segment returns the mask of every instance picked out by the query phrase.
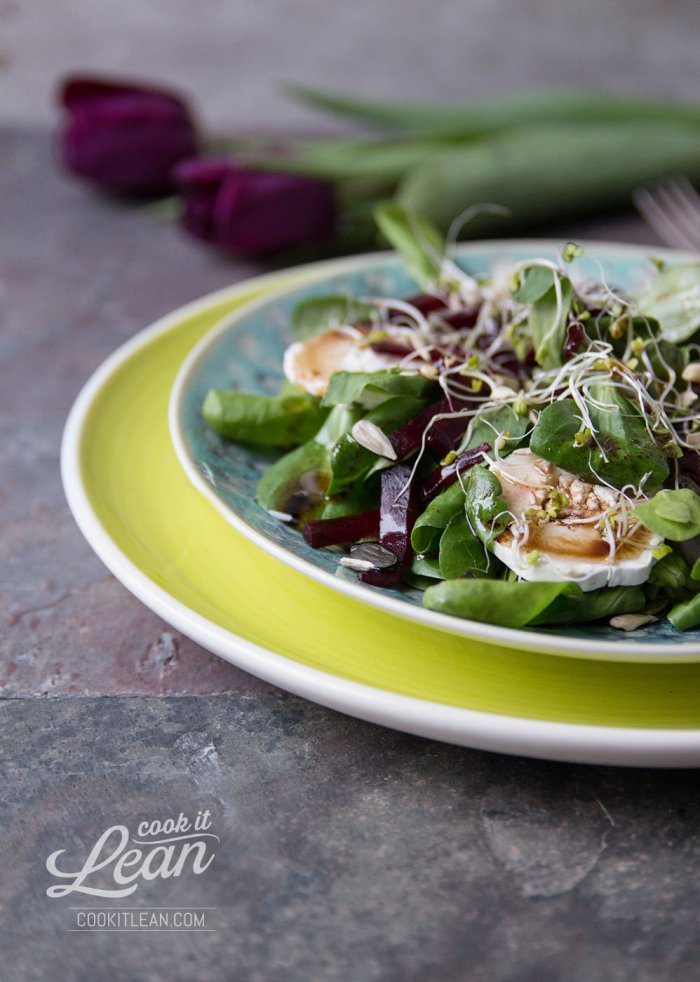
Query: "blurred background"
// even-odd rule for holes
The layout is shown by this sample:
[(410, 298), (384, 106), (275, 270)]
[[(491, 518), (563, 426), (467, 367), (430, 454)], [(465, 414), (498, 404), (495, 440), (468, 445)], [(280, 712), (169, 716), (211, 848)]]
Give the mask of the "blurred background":
[(367, 95), (422, 100), (468, 101), (526, 86), (585, 86), (633, 94), (696, 99), (700, 93), (697, 52), (700, 21), (698, 0), (586, 0), (519, 0), (381, 0), (347, 3), (307, 0), (129, 0), (0, 0), (0, 118), (8, 124), (48, 124), (55, 116), (52, 98), (57, 78), (76, 70), (133, 76), (178, 87), (190, 96), (210, 132), (273, 127), (288, 131), (337, 129), (338, 123), (286, 99), (280, 88), (287, 81)]

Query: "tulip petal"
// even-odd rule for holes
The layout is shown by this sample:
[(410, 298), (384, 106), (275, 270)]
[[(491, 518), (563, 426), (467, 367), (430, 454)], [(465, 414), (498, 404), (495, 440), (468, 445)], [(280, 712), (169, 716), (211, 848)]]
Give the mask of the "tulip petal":
[(177, 97), (167, 92), (88, 78), (75, 78), (65, 83), (60, 97), (69, 112), (62, 140), (62, 156), (65, 167), (75, 174), (109, 191), (134, 195), (157, 195), (167, 192), (172, 186), (172, 169), (180, 161), (196, 153), (198, 140), (194, 124), (186, 104)]

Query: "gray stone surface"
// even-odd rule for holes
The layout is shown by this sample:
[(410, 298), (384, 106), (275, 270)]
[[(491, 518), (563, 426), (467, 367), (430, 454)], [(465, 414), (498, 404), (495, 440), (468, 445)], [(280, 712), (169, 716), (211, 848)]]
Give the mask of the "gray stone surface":
[[(58, 473), (58, 445), (65, 416), (82, 382), (111, 350), (161, 313), (260, 269), (215, 256), (142, 210), (112, 204), (57, 174), (46, 133), (4, 132), (0, 139), (0, 618), (0, 981), (19, 982), (57, 978), (64, 982), (265, 982), (474, 980), (478, 982), (650, 982), (698, 976), (698, 778), (694, 772), (650, 773), (538, 763), (447, 747), (357, 722), (282, 693), (208, 654), (151, 614), (110, 577), (81, 538), (64, 504)], [(49, 899), (46, 857), (60, 848), (76, 868), (105, 828), (124, 823), (133, 833), (141, 820), (194, 813), (210, 808), (221, 844), (207, 873), (142, 882), (134, 896), (115, 905), (212, 907), (213, 933), (71, 934), (73, 898)], [(624, 215), (555, 230), (559, 234), (655, 242), (638, 218)], [(101, 907), (109, 901), (79, 896), (75, 903)]]
[(56, 81), (62, 74), (78, 69), (141, 77), (184, 89), (194, 98), (207, 127), (228, 130), (265, 127), (306, 128), (318, 126), (321, 117), (292, 103), (282, 92), (283, 83), (294, 82), (371, 96), (460, 101), (478, 99), (524, 86), (586, 86), (638, 94), (697, 98), (697, 42), (700, 13), (696, 0), (586, 0), (519, 0), (379, 0), (375, 2), (330, 4), (324, 0), (261, 0), (197, 0), (196, 14), (179, 0), (50, 0), (2, 0), (0, 7), (0, 120), (43, 122), (50, 120)]
[[(6, 941), (0, 972), (6, 982), (59, 977), (64, 982), (148, 982), (312, 980), (413, 980), (635, 982), (696, 978), (700, 944), (697, 930), (700, 793), (696, 773), (628, 771), (530, 762), (435, 744), (354, 721), (282, 693), (152, 700), (117, 698), (7, 701), (0, 706), (0, 752), (12, 762), (0, 781), (0, 854), (3, 858), (0, 898)], [(64, 848), (63, 869), (77, 869), (102, 831), (121, 822), (133, 832), (141, 820), (209, 808), (220, 843), (211, 867), (202, 875), (143, 882), (128, 900), (45, 896), (52, 879), (43, 865), (49, 853)], [(214, 907), (207, 916), (214, 933), (68, 934), (75, 918), (71, 906)]]

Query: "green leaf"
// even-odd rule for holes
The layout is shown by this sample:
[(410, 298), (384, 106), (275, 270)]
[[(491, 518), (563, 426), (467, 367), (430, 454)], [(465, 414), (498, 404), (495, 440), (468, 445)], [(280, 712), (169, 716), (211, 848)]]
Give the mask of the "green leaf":
[(207, 423), (224, 438), (238, 442), (255, 444), (260, 446), (287, 447), (306, 442), (318, 431), (328, 413), (317, 398), (305, 393), (282, 394), (276, 397), (210, 389), (203, 403), (202, 412)]
[(680, 264), (668, 268), (656, 275), (649, 285), (637, 298), (637, 304), (640, 312), (658, 321), (663, 338), (671, 342), (678, 343), (688, 340), (700, 327), (700, 264)]
[(513, 299), (520, 303), (529, 304), (538, 300), (551, 289), (554, 283), (554, 272), (549, 266), (533, 265), (524, 270), (521, 284), (513, 293)]
[(437, 548), (442, 532), (448, 525), (453, 516), (460, 514), (465, 515), (466, 497), (459, 482), (455, 482), (444, 490), (431, 501), (423, 513), (419, 516), (414, 525), (411, 535), (411, 543), (415, 552), (419, 554), (430, 552)]
[(700, 496), (688, 488), (677, 490), (662, 490), (653, 497), (635, 508), (633, 514), (645, 527), (671, 541), (685, 541), (700, 534)]
[(650, 572), (647, 582), (667, 590), (675, 591), (684, 588), (691, 573), (688, 565), (678, 552), (672, 552), (655, 563)]
[(522, 91), (478, 102), (437, 104), (411, 103), (370, 99), (298, 85), (288, 85), (284, 88), (293, 98), (315, 108), (346, 118), (385, 128), (463, 137), (492, 132), (520, 125), (567, 123), (573, 124), (609, 122), (618, 124), (633, 121), (642, 121), (647, 128), (656, 121), (676, 120), (694, 125), (700, 123), (700, 110), (692, 104), (629, 97), (578, 89), (554, 89)]
[(422, 288), (429, 291), (434, 289), (440, 280), (441, 270), (446, 251), (445, 241), (439, 231), (427, 220), (416, 213), (393, 202), (388, 202), (376, 207), (375, 216), (379, 229), (402, 257), (408, 270)]
[[(535, 350), (535, 359), (544, 369), (552, 369), (560, 367), (562, 363), (562, 351), (566, 335), (567, 323), (573, 297), (573, 288), (569, 279), (561, 276), (550, 269), (545, 269), (549, 276), (549, 287), (541, 292), (531, 301), (527, 325)], [(525, 292), (534, 293), (543, 289), (545, 277), (539, 274), (532, 289), (528, 291), (525, 283)], [(540, 270), (544, 267), (532, 267)], [(557, 285), (560, 289), (557, 297)]]
[(376, 307), (341, 295), (328, 295), (330, 296), (314, 297), (300, 301), (293, 310), (290, 323), (292, 331), (296, 338), (302, 340), (313, 336), (324, 330), (340, 326), (371, 322), (377, 317)]
[(499, 437), (503, 437), (503, 444), (499, 451), (500, 457), (505, 457), (522, 445), (532, 426), (528, 417), (516, 414), (507, 404), (497, 409), (488, 411), (476, 418), (469, 439), (464, 439), (458, 448), (457, 453), (476, 448), (485, 442), (492, 446)]
[(346, 193), (350, 181), (359, 182), (379, 188), (384, 197), (405, 174), (440, 148), (449, 146), (448, 142), (423, 139), (415, 140), (391, 140), (363, 139), (326, 139), (310, 141), (295, 140), (288, 154), (281, 156), (277, 150), (247, 154), (246, 163), (258, 169), (299, 173), (325, 180), (344, 182), (338, 189), (341, 197)]
[(256, 495), (258, 501), (263, 508), (294, 515), (302, 514), (322, 502), (330, 479), (330, 470), (328, 460), (328, 449), (313, 439), (282, 457), (270, 466), (258, 483)]
[(388, 369), (372, 373), (358, 372), (337, 372), (331, 376), (322, 404), (326, 406), (337, 405), (357, 405), (367, 409), (372, 409), (394, 396), (404, 396), (420, 400), (426, 400), (438, 391), (437, 383), (419, 374), (404, 374), (398, 369)]
[(483, 465), (477, 465), (470, 470), (465, 484), (467, 519), (474, 533), (487, 546), (502, 533), (510, 521), (507, 504), (502, 495), (502, 488), (499, 479)]
[(411, 568), (411, 572), (417, 576), (440, 580), (444, 578), (441, 571), (439, 562), (437, 558), (423, 555), (418, 555), (413, 558)]
[(619, 489), (630, 483), (638, 485), (646, 474), (650, 474), (644, 490), (654, 491), (663, 484), (669, 473), (668, 463), (662, 451), (651, 439), (642, 420), (634, 406), (612, 386), (597, 385), (590, 388), (590, 397), (600, 402), (603, 408), (594, 407), (589, 400), (588, 409), (604, 451), (592, 442), (582, 446), (577, 445), (575, 438), (582, 430), (580, 412), (573, 399), (565, 399), (552, 403), (542, 411), (530, 439), (530, 448), (533, 453), (592, 483), (600, 483), (601, 478)]
[(608, 620), (614, 616), (641, 611), (646, 604), (646, 598), (643, 590), (639, 587), (610, 587), (583, 593), (579, 596), (562, 595), (555, 599), (551, 605), (529, 623), (533, 625), (572, 624), (588, 622), (604, 619)]
[[(332, 478), (328, 491), (332, 496), (347, 486), (367, 476), (377, 463), (378, 459), (376, 454), (358, 444), (350, 432), (346, 431), (340, 437), (331, 450), (330, 459)], [(389, 399), (363, 416), (357, 413), (357, 419), (363, 418), (379, 427), (387, 435), (403, 425), (419, 413), (423, 406), (423, 401), (414, 398), (397, 396)]]
[(360, 481), (345, 490), (341, 494), (327, 498), (318, 517), (324, 519), (336, 518), (363, 513), (376, 507), (378, 491), (376, 487), (371, 487), (366, 483)]
[(528, 625), (545, 611), (557, 598), (563, 596), (578, 597), (582, 595), (581, 587), (572, 583), (524, 582), (483, 579), (454, 579), (445, 581), (427, 589), (423, 597), (423, 604), (430, 609), (453, 615), (502, 626), (519, 628)]
[[(672, 173), (684, 173), (692, 180), (700, 177), (700, 126), (674, 122), (669, 120), (580, 123), (515, 124), (513, 128), (492, 138), (439, 151), (408, 172), (399, 184), (395, 200), (445, 229), (466, 206), (481, 202), (492, 202), (512, 210), (514, 228), (551, 218), (601, 211), (618, 202), (628, 202), (631, 190)], [(478, 216), (463, 229), (471, 239), (503, 229), (503, 219), (487, 214)]]
[(700, 592), (691, 599), (680, 603), (671, 608), (667, 616), (672, 625), (679, 631), (683, 631), (691, 629), (700, 625)]
[(495, 562), (494, 558), (487, 550), (483, 542), (474, 535), (464, 515), (459, 513), (452, 517), (441, 537), (439, 547), (439, 569), (444, 579), (453, 579), (469, 574), (473, 576), (487, 576)]

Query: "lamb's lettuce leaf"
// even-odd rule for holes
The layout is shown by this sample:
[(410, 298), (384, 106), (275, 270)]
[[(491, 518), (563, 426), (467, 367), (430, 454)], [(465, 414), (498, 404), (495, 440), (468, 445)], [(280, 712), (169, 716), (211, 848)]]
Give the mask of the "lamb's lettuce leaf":
[(634, 405), (613, 386), (601, 383), (590, 387), (589, 411), (600, 447), (584, 431), (579, 408), (572, 399), (559, 400), (546, 407), (541, 413), (530, 440), (530, 448), (535, 454), (592, 483), (600, 483), (601, 478), (619, 489), (631, 483), (637, 486), (648, 473), (644, 489), (649, 492), (658, 489), (669, 475), (669, 466), (662, 450), (648, 433), (645, 424)]
[(288, 447), (304, 443), (318, 431), (329, 412), (317, 398), (306, 393), (284, 391), (277, 396), (256, 395), (242, 392), (211, 389), (206, 395), (202, 408), (204, 419), (221, 437), (238, 442), (271, 447)]
[(298, 340), (305, 340), (324, 330), (339, 326), (373, 322), (377, 316), (377, 309), (370, 304), (342, 295), (327, 295), (329, 296), (313, 297), (300, 301), (293, 310), (290, 321), (291, 330)]
[(332, 375), (322, 402), (323, 406), (348, 405), (357, 405), (367, 410), (372, 409), (391, 398), (398, 396), (427, 400), (433, 395), (436, 399), (439, 394), (439, 387), (436, 382), (418, 374), (406, 374), (397, 369), (388, 369), (375, 372), (337, 372)]
[(493, 575), (493, 569), (497, 562), (481, 540), (476, 537), (463, 514), (457, 513), (451, 519), (440, 539), (439, 548), (439, 568), (443, 579), (451, 579), (468, 575), (480, 577)]
[(612, 618), (618, 615), (637, 612), (643, 609), (646, 604), (645, 592), (639, 587), (621, 587), (609, 587), (583, 593), (579, 596), (565, 594), (558, 597), (540, 614), (528, 623), (532, 625), (573, 624)]
[(502, 488), (499, 479), (483, 465), (477, 465), (471, 469), (465, 483), (467, 519), (472, 530), (481, 542), (488, 545), (504, 531), (510, 520), (507, 503), (502, 495)]
[(414, 524), (411, 536), (412, 547), (417, 554), (427, 553), (436, 550), (443, 531), (455, 515), (465, 515), (466, 498), (463, 489), (458, 481), (446, 488), (430, 502)]
[(339, 439), (354, 423), (354, 415), (351, 409), (341, 405), (333, 408), (327, 415), (320, 429), (313, 438), (280, 458), (270, 466), (258, 483), (256, 496), (259, 503), (266, 509), (295, 514), (308, 510), (309, 504), (322, 502), (328, 490), (331, 478), (330, 452)]
[(689, 630), (700, 625), (700, 592), (693, 597), (672, 607), (667, 616), (672, 625), (679, 631)]
[(258, 501), (263, 508), (293, 515), (300, 514), (308, 509), (310, 504), (322, 502), (330, 480), (330, 469), (328, 457), (328, 448), (314, 440), (312, 440), (286, 454), (270, 466), (258, 483), (256, 496)]
[(638, 296), (637, 305), (640, 312), (658, 321), (663, 338), (676, 344), (688, 340), (700, 327), (700, 264), (694, 263), (670, 266), (658, 274)]
[(502, 445), (499, 450), (499, 455), (503, 458), (522, 445), (532, 425), (527, 416), (516, 414), (510, 406), (505, 405), (498, 408), (484, 413), (475, 421), (469, 439), (465, 436), (457, 451), (458, 453), (478, 447), (485, 442), (492, 446), (499, 436), (504, 436)]
[(550, 267), (539, 265), (527, 267), (520, 285), (513, 295), (515, 300), (529, 305), (528, 320), (528, 332), (533, 344), (537, 363), (546, 369), (561, 367), (563, 350), (569, 314), (574, 293), (571, 281)]
[(662, 490), (648, 500), (634, 508), (634, 514), (645, 527), (671, 541), (683, 542), (700, 534), (700, 496), (690, 489), (685, 488), (676, 490)]
[(583, 595), (579, 585), (571, 583), (532, 582), (483, 579), (451, 579), (430, 587), (424, 593), (423, 604), (432, 610), (502, 626), (518, 628), (528, 625), (545, 611), (559, 597), (579, 597)]
[[(361, 445), (354, 439), (350, 430), (346, 430), (331, 449), (330, 458), (332, 478), (328, 493), (334, 495), (355, 482), (364, 478), (374, 469), (378, 461), (377, 455)], [(361, 410), (357, 414), (357, 420), (362, 418), (377, 426), (387, 435), (417, 415), (423, 407), (423, 401), (407, 396), (397, 396), (387, 400), (365, 414)]]

